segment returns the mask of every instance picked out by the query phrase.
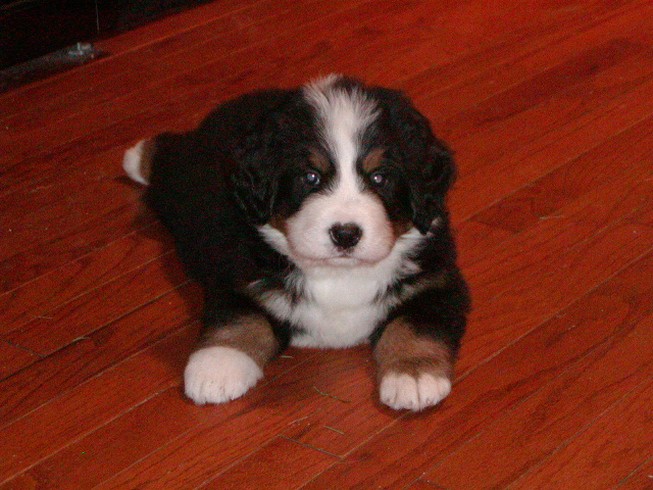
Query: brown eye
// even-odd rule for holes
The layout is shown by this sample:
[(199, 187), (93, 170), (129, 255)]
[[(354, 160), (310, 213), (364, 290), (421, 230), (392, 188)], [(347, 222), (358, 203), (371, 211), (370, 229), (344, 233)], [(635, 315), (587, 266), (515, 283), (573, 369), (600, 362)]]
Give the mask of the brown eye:
[(370, 175), (370, 181), (376, 186), (381, 186), (385, 184), (386, 182), (386, 177), (383, 173), (379, 172), (375, 172)]
[(304, 174), (303, 179), (306, 184), (312, 187), (318, 187), (321, 182), (321, 177), (319, 173), (315, 171), (309, 171)]

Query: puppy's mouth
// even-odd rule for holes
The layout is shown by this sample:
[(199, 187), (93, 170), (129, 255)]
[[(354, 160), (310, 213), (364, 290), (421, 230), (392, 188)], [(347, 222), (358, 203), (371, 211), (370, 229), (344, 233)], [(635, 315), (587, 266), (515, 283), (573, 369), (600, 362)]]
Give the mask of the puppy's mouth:
[(364, 261), (358, 258), (350, 256), (352, 255), (345, 252), (333, 257), (325, 260), (326, 265), (339, 266), (343, 266), (343, 267), (359, 265), (365, 263)]
[(342, 268), (362, 266), (373, 266), (381, 260), (370, 260), (363, 257), (357, 257), (353, 251), (340, 251), (329, 256), (323, 257), (310, 257), (298, 255), (295, 255), (294, 258), (300, 266), (309, 267), (331, 267)]

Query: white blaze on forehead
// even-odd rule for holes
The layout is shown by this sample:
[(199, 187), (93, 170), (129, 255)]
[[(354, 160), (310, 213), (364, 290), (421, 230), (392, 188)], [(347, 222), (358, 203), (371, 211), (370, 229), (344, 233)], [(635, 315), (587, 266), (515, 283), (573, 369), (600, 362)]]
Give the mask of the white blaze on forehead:
[(371, 100), (357, 87), (340, 87), (336, 84), (342, 77), (338, 75), (330, 75), (307, 85), (304, 89), (304, 94), (307, 101), (316, 111), (318, 118), (318, 130), (327, 149), (341, 172), (355, 171), (355, 163), (360, 151), (361, 142), (364, 131), (373, 123), (379, 113), (376, 104)]

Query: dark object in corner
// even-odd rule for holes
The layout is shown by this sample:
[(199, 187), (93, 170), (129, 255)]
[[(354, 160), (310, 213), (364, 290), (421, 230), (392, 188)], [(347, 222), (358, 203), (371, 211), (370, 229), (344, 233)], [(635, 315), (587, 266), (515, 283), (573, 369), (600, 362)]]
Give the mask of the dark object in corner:
[(72, 67), (81, 65), (98, 58), (103, 54), (90, 43), (78, 43), (63, 49), (17, 65), (12, 66), (4, 70), (0, 71), (0, 93), (29, 82), (40, 79)]
[[(89, 42), (110, 36), (171, 13), (206, 2), (207, 0), (17, 0), (0, 0), (0, 70), (36, 59), (45, 55), (49, 58), (60, 55), (57, 51), (81, 42)], [(65, 63), (63, 67), (71, 66)]]

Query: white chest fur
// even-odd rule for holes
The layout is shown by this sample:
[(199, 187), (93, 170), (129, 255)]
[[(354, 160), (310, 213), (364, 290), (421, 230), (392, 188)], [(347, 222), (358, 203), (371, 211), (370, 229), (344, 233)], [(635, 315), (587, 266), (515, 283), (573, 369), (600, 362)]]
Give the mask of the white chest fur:
[(298, 282), (295, 288), (301, 292), (298, 299), (292, 301), (287, 293), (274, 291), (266, 293), (260, 298), (263, 305), (273, 316), (296, 327), (299, 331), (291, 340), (292, 345), (307, 347), (347, 347), (366, 342), (373, 331), (388, 313), (388, 303), (378, 299), (395, 280), (418, 271), (418, 266), (406, 258), (404, 253), (411, 248), (419, 241), (416, 236), (411, 234), (412, 240), (404, 240), (387, 258), (372, 266), (346, 267), (325, 267), (313, 268), (292, 279)]
[(304, 296), (294, 305), (289, 318), (291, 324), (301, 328), (301, 332), (292, 339), (292, 345), (311, 347), (349, 347), (366, 341), (374, 329), (387, 313), (384, 303), (376, 301), (377, 297), (388, 285), (386, 278), (375, 276), (371, 270), (349, 269), (315, 271), (304, 278)]

